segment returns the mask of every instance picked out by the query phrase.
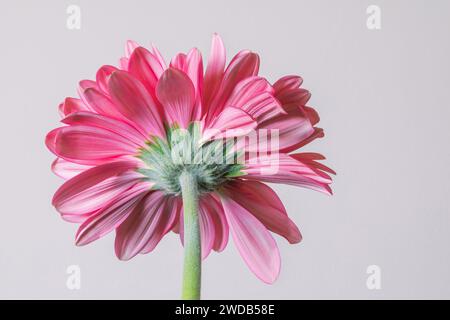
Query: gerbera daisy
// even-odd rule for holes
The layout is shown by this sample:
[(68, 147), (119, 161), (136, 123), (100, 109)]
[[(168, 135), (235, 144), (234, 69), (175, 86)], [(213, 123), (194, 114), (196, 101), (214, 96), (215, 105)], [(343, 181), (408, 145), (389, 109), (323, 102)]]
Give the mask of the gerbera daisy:
[(258, 76), (259, 56), (251, 51), (240, 51), (226, 67), (225, 51), (221, 38), (214, 34), (209, 60), (204, 74), (201, 53), (196, 49), (176, 55), (167, 66), (156, 47), (148, 50), (131, 41), (127, 41), (125, 57), (120, 60), (120, 67), (102, 66), (97, 72), (95, 81), (83, 80), (79, 83), (79, 98), (67, 98), (59, 107), (63, 125), (49, 132), (45, 144), (57, 157), (51, 166), (56, 175), (68, 180), (54, 193), (53, 204), (65, 220), (80, 224), (76, 237), (76, 245), (85, 245), (115, 230), (115, 253), (120, 260), (127, 260), (137, 255), (151, 252), (162, 238), (171, 231), (178, 233), (185, 247), (183, 298), (192, 299), (199, 298), (201, 261), (213, 250), (220, 252), (226, 247), (230, 233), (243, 259), (256, 276), (266, 283), (275, 282), (280, 270), (280, 255), (272, 233), (277, 233), (293, 244), (302, 241), (300, 231), (288, 216), (280, 199), (266, 183), (283, 183), (312, 189), (331, 194), (329, 173), (335, 172), (317, 161), (325, 158), (317, 153), (291, 153), (323, 135), (323, 130), (315, 127), (319, 120), (318, 113), (306, 105), (311, 94), (301, 87), (302, 79), (297, 76), (285, 76), (271, 85), (265, 78)]

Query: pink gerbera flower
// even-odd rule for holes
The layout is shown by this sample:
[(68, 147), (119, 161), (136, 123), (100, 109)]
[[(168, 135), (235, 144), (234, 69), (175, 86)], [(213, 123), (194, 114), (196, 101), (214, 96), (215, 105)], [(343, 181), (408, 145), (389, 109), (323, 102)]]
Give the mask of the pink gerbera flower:
[[(323, 135), (323, 130), (315, 127), (319, 120), (318, 113), (306, 105), (311, 93), (301, 88), (302, 80), (299, 76), (286, 76), (271, 84), (258, 74), (259, 56), (251, 51), (240, 51), (226, 67), (225, 50), (220, 36), (214, 34), (210, 57), (204, 74), (201, 53), (196, 49), (175, 56), (168, 67), (156, 47), (148, 50), (131, 41), (127, 43), (125, 57), (120, 60), (120, 67), (103, 66), (98, 70), (95, 81), (84, 80), (79, 83), (79, 98), (68, 98), (59, 106), (63, 126), (48, 132), (45, 144), (57, 157), (52, 166), (54, 173), (67, 180), (54, 194), (53, 204), (65, 220), (81, 224), (76, 235), (76, 245), (85, 245), (115, 230), (115, 253), (120, 260), (128, 260), (140, 253), (150, 253), (169, 231), (177, 232), (185, 246), (184, 298), (198, 298), (200, 289), (200, 262), (213, 250), (220, 252), (226, 247), (230, 233), (243, 259), (256, 276), (266, 283), (275, 282), (280, 270), (280, 254), (271, 232), (281, 235), (291, 243), (299, 243), (302, 237), (296, 225), (290, 220), (282, 203), (276, 194), (265, 182), (290, 184), (331, 194), (329, 173), (333, 171), (317, 161), (325, 158), (317, 153), (291, 153)], [(260, 132), (269, 134), (270, 147), (263, 144)], [(256, 141), (248, 137), (258, 131)]]

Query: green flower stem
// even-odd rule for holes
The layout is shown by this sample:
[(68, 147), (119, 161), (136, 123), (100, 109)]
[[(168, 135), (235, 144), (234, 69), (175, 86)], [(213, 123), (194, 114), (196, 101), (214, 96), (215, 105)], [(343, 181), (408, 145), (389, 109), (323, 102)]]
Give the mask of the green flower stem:
[(196, 178), (189, 171), (184, 171), (179, 178), (181, 189), (184, 212), (184, 267), (183, 276), (182, 299), (187, 300), (196, 300), (200, 299), (201, 278), (201, 244), (199, 224), (198, 209), (199, 193)]

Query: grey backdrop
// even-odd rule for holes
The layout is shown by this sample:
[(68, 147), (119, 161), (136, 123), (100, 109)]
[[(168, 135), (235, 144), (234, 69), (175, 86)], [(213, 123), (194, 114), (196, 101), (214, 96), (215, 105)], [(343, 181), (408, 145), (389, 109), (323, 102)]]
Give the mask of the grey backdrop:
[[(125, 263), (116, 259), (113, 249), (113, 234), (81, 249), (72, 244), (77, 226), (62, 221), (50, 204), (51, 196), (62, 181), (48, 170), (53, 157), (44, 146), (44, 136), (58, 122), (57, 105), (66, 96), (74, 96), (79, 79), (92, 78), (100, 64), (115, 64), (122, 54), (125, 40), (133, 39), (143, 44), (156, 43), (167, 58), (196, 45), (207, 58), (211, 34), (216, 31), (223, 36), (229, 57), (243, 47), (252, 49), (261, 55), (261, 73), (273, 81), (284, 74), (299, 74), (305, 78), (304, 85), (313, 93), (311, 103), (320, 113), (327, 137), (306, 148), (326, 154), (328, 162), (338, 173), (333, 186), (336, 195), (330, 197), (308, 190), (285, 186), (275, 187), (304, 236), (304, 242), (293, 246), (277, 237), (282, 257), (282, 270), (279, 280), (272, 286), (264, 284), (251, 274), (231, 243), (223, 254), (212, 254), (204, 264), (203, 298), (275, 298), (292, 299), (315, 298), (450, 298), (449, 167), (450, 36), (450, 1), (384, 1), (380, 0), (302, 1), (132, 1), (29, 1), (2, 2), (0, 11), (1, 59), (1, 147), (0, 298), (126, 298), (151, 299), (179, 297), (181, 276), (182, 248), (175, 234), (168, 235), (153, 253)], [(381, 267), (382, 290), (369, 290), (366, 286), (366, 267), (374, 264)], [(66, 9), (71, 3), (81, 7), (81, 30), (66, 29)], [(368, 30), (366, 9), (371, 3), (381, 7), (382, 30)], [(81, 290), (68, 290), (66, 268), (74, 264), (81, 267)]]

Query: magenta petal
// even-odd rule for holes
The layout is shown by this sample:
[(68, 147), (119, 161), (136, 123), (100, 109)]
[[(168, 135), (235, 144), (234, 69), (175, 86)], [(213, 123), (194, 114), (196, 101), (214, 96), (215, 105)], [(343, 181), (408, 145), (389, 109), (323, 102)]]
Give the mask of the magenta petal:
[(213, 120), (222, 110), (235, 87), (239, 82), (249, 77), (257, 75), (259, 68), (259, 57), (257, 54), (250, 52), (245, 52), (237, 55), (230, 63), (224, 73), (220, 88), (217, 94), (210, 104), (210, 109), (206, 119), (207, 123)]
[(242, 110), (237, 108), (231, 107), (227, 107), (215, 118), (203, 132), (202, 141), (206, 141), (214, 137), (214, 139), (219, 139), (225, 137), (232, 137), (247, 135), (250, 131), (256, 129), (257, 123), (249, 114)]
[(108, 65), (104, 65), (97, 71), (96, 76), (96, 81), (98, 85), (98, 86), (102, 92), (107, 94), (108, 92), (108, 86), (109, 78), (113, 72), (118, 71), (116, 67)]
[(156, 89), (156, 94), (159, 100), (164, 107), (165, 113), (168, 120), (172, 123), (178, 123), (181, 127), (186, 128), (192, 119), (195, 100), (195, 90), (191, 80), (189, 78), (184, 72), (174, 68), (168, 68), (163, 74), (159, 80)]
[(231, 105), (237, 107), (242, 107), (250, 100), (264, 92), (273, 94), (274, 91), (266, 79), (262, 78), (263, 77), (254, 76), (245, 79), (239, 82), (235, 87), (226, 104)]
[(158, 107), (148, 91), (145, 88), (143, 84), (129, 73), (124, 71), (116, 71), (111, 76), (108, 84), (109, 88), (109, 92), (119, 112), (128, 119), (137, 125), (145, 136), (154, 135), (161, 137), (165, 137), (165, 132), (161, 115)]
[[(216, 197), (211, 194), (206, 194), (201, 196), (199, 206), (199, 219), (201, 242), (202, 259), (206, 259), (210, 253), (212, 249), (219, 252), (225, 248), (228, 242), (229, 233), (229, 229), (221, 203)], [(184, 219), (183, 214), (181, 214), (173, 230), (174, 232), (179, 233), (181, 243), (184, 244)]]
[[(214, 236), (212, 247), (214, 250), (219, 252), (223, 250), (226, 246), (228, 242), (229, 232), (229, 228), (225, 216), (221, 202), (212, 194), (206, 194), (201, 198), (200, 203), (200, 211), (202, 216), (207, 216), (209, 220), (213, 222), (214, 232), (209, 232), (202, 236), (202, 253), (203, 257), (207, 257), (208, 250), (210, 243), (211, 237)], [(208, 245), (204, 246), (203, 239), (209, 238), (205, 241)], [(201, 230), (206, 229), (208, 228), (202, 228)]]
[[(314, 127), (313, 133), (308, 137), (304, 140), (296, 144), (290, 148), (286, 149), (287, 150), (295, 150), (304, 146), (310, 143), (316, 139), (324, 137), (324, 132), (322, 128), (320, 128)], [(284, 151), (287, 152), (289, 151)]]
[(138, 47), (140, 48), (135, 49), (129, 60), (128, 69), (130, 73), (137, 77), (145, 86), (152, 96), (155, 96), (155, 88), (158, 80), (164, 71), (163, 67), (155, 56), (146, 49), (142, 47)]
[(96, 82), (91, 80), (81, 80), (79, 83), (78, 89), (79, 91), (83, 91), (89, 88), (93, 88), (98, 89), (98, 86)]
[(61, 158), (56, 158), (52, 164), (51, 168), (54, 173), (58, 176), (64, 179), (69, 179), (88, 169), (92, 168), (92, 166), (84, 165), (71, 162), (68, 161)]
[(119, 60), (120, 71), (121, 70), (127, 71), (128, 69), (128, 65), (129, 59), (124, 57), (121, 57)]
[(251, 213), (271, 231), (276, 233), (284, 237), (292, 244), (300, 242), (302, 238), (301, 234), (294, 222), (288, 217), (284, 206), (278, 196), (271, 188), (264, 184), (256, 181), (235, 181), (226, 189), (227, 195)]
[(293, 185), (311, 189), (328, 194), (333, 193), (328, 185), (332, 182), (330, 177), (319, 172), (306, 164), (295, 159), (286, 154), (280, 154), (272, 156), (261, 156), (247, 159), (243, 171), (247, 173), (245, 178), (251, 180), (257, 180), (272, 183), (281, 183)]
[(47, 133), (45, 140), (46, 147), (53, 153), (56, 155), (57, 155), (56, 148), (56, 139), (58, 132), (63, 128), (56, 128)]
[(163, 70), (167, 69), (167, 67), (164, 59), (162, 55), (156, 46), (152, 44), (151, 52), (158, 61), (160, 65), (161, 65)]
[(72, 113), (80, 111), (88, 111), (91, 109), (86, 105), (84, 104), (82, 100), (68, 97), (64, 101), (64, 102), (59, 105), (59, 110), (61, 117), (64, 117)]
[(276, 280), (279, 274), (281, 262), (278, 248), (275, 241), (272, 236), (263, 224), (246, 209), (232, 199), (224, 196), (221, 198), (226, 217), (229, 224), (232, 236), (235, 244), (242, 257), (252, 272), (260, 279), (264, 282), (270, 284)]
[(276, 81), (273, 85), (274, 90), (280, 94), (281, 94), (287, 91), (295, 89), (299, 87), (300, 87), (303, 82), (303, 80), (300, 76), (294, 75), (289, 75), (283, 77)]
[(286, 76), (279, 79), (273, 86), (275, 92), (275, 96), (283, 105), (294, 104), (297, 106), (304, 106), (308, 101), (311, 95), (310, 95), (309, 91), (301, 88), (299, 88), (303, 81), (301, 77), (297, 76)]
[(264, 78), (254, 76), (243, 80), (237, 84), (225, 105), (237, 107), (242, 109), (248, 113), (260, 123), (277, 115), (286, 113), (278, 101), (273, 95), (274, 90)]
[(152, 250), (166, 233), (168, 232), (176, 217), (176, 212), (172, 211), (172, 199), (169, 199), (162, 191), (154, 191), (145, 196), (134, 209), (132, 213), (127, 218), (117, 229), (115, 244), (115, 250), (117, 257), (122, 260), (128, 260), (130, 259), (145, 249), (148, 252)]
[(60, 128), (55, 139), (55, 153), (60, 157), (83, 164), (90, 164), (85, 161), (91, 161), (92, 164), (101, 163), (96, 161), (115, 158), (126, 155), (135, 155), (138, 151), (137, 146), (130, 141), (119, 135), (106, 129), (80, 125), (70, 126)]
[(191, 81), (194, 88), (195, 94), (195, 104), (193, 108), (191, 116), (191, 120), (195, 121), (200, 120), (203, 114), (201, 100), (202, 96), (203, 80), (203, 65), (202, 58), (201, 54), (198, 49), (194, 48), (189, 51), (190, 52), (186, 55), (183, 53), (178, 54), (172, 61), (170, 65), (172, 69), (173, 68), (183, 72), (188, 76)]
[(62, 120), (63, 123), (74, 126), (76, 125), (89, 126), (108, 130), (115, 133), (120, 136), (126, 139), (137, 148), (142, 147), (147, 139), (135, 128), (127, 122), (116, 119), (106, 116), (89, 112), (78, 112), (70, 115)]
[(320, 120), (320, 118), (316, 110), (310, 107), (306, 106), (303, 107), (303, 108), (312, 125), (316, 125)]
[(210, 253), (214, 245), (216, 235), (215, 232), (215, 225), (217, 222), (211, 214), (204, 205), (200, 204), (199, 207), (199, 215), (200, 233), (201, 239), (202, 259), (205, 259)]
[(100, 238), (116, 228), (128, 217), (145, 194), (148, 191), (147, 186), (138, 184), (117, 196), (113, 201), (98, 212), (88, 218), (79, 228), (76, 235), (76, 244), (80, 246), (86, 245)]
[(186, 68), (185, 72), (191, 80), (193, 84), (195, 89), (196, 95), (200, 96), (202, 92), (201, 92), (203, 85), (203, 67), (202, 58), (201, 54), (198, 49), (194, 48), (187, 54), (186, 61)]
[(83, 101), (89, 106), (89, 110), (92, 110), (97, 113), (104, 115), (106, 115), (117, 118), (123, 118), (123, 117), (114, 104), (105, 94), (94, 88), (88, 88), (82, 92), (83, 96)]
[(279, 134), (279, 148), (281, 152), (290, 152), (300, 147), (308, 138), (312, 136), (315, 130), (308, 116), (300, 106), (290, 105), (284, 109), (288, 114), (281, 114), (259, 124), (259, 129), (278, 130)]
[[(165, 226), (161, 225), (158, 230), (162, 230), (162, 234), (164, 235), (173, 229), (175, 225), (178, 221), (181, 214), (182, 204), (181, 198), (172, 196), (173, 197), (166, 197), (165, 214), (164, 212), (165, 217), (164, 222), (165, 220)], [(156, 246), (159, 242), (158, 237), (152, 237), (146, 244), (143, 248), (140, 253), (145, 254), (151, 252)]]
[(320, 154), (316, 153), (298, 153), (296, 154), (290, 154), (291, 157), (311, 166), (319, 170), (327, 172), (332, 174), (336, 174), (336, 172), (332, 169), (316, 161), (319, 160), (323, 160), (326, 158)]
[(125, 52), (126, 58), (130, 58), (135, 49), (139, 47), (139, 44), (136, 42), (132, 40), (128, 40), (126, 43), (125, 48)]
[(224, 71), (226, 60), (226, 55), (225, 48), (223, 44), (222, 40), (219, 35), (215, 34), (214, 33), (212, 41), (210, 55), (205, 73), (204, 80), (203, 103), (204, 107), (208, 105), (217, 92), (220, 86), (222, 79)]
[(60, 213), (78, 213), (76, 214), (92, 212), (100, 208), (116, 195), (124, 190), (120, 187), (129, 182), (136, 181), (137, 179), (136, 175), (122, 175), (134, 169), (136, 165), (132, 162), (124, 161), (118, 161), (94, 167), (86, 170), (67, 181), (55, 192), (52, 203)]
[[(280, 153), (281, 154), (265, 155), (260, 155), (254, 158), (250, 156), (246, 161), (244, 170), (249, 174), (274, 175), (290, 172), (296, 173), (324, 183), (331, 183), (331, 179), (322, 177), (316, 173), (314, 169), (304, 162), (300, 161), (288, 154)], [(272, 170), (268, 170), (272, 167), (279, 171)]]
[(179, 53), (171, 60), (170, 64), (170, 68), (174, 68), (180, 70), (180, 71), (184, 71), (186, 69), (187, 59), (187, 55), (184, 53)]

